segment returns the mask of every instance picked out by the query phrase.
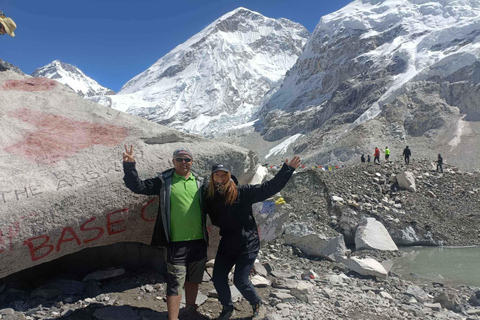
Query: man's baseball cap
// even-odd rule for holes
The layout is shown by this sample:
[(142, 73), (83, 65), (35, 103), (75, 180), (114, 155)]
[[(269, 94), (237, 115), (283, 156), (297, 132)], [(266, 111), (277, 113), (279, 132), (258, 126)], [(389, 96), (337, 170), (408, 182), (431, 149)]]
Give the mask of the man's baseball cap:
[(178, 148), (180, 149), (176, 149), (173, 153), (173, 158), (177, 158), (175, 157), (182, 155), (187, 155), (191, 157), (193, 159), (192, 153), (187, 149), (185, 148)]
[(230, 172), (230, 171), (227, 167), (222, 164), (216, 164), (212, 166), (212, 173), (219, 171)]

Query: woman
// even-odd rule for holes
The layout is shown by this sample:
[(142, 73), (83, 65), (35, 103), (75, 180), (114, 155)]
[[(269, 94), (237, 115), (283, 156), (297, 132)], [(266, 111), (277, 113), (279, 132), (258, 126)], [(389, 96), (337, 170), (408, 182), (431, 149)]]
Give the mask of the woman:
[(219, 320), (230, 319), (234, 314), (234, 308), (228, 283), (228, 274), (235, 264), (234, 284), (252, 306), (253, 312), (253, 320), (263, 319), (265, 315), (265, 309), (260, 298), (249, 279), (249, 275), (257, 256), (260, 246), (260, 242), (256, 223), (253, 215), (252, 204), (263, 201), (279, 192), (286, 184), (295, 170), (300, 164), (300, 158), (296, 155), (290, 163), (286, 160), (281, 169), (273, 179), (260, 185), (247, 185), (237, 186), (236, 179), (225, 166), (218, 164), (213, 166), (205, 201), (205, 209), (214, 224), (220, 228), (221, 239), (215, 261), (213, 276), (213, 281), (221, 303), (223, 307)]

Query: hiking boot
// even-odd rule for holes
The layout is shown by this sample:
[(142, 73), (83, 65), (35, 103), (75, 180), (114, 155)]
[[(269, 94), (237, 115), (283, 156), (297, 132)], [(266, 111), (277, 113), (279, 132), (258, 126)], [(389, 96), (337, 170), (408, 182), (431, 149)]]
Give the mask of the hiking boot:
[(217, 319), (218, 320), (227, 320), (234, 316), (235, 316), (235, 309), (232, 307), (226, 307), (224, 305), (222, 311)]
[(200, 319), (201, 319), (201, 315), (197, 310), (198, 306), (196, 305), (189, 305), (185, 307), (181, 313), (179, 319), (189, 320)]
[(253, 313), (252, 320), (262, 320), (265, 318), (266, 314), (266, 309), (264, 305), (262, 304), (255, 304), (257, 305), (252, 305), (253, 311)]

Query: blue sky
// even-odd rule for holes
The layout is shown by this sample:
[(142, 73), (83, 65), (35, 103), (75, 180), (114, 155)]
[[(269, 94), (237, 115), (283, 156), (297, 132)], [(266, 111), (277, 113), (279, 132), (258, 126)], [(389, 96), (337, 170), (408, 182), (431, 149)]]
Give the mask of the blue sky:
[(6, 35), (0, 37), (0, 58), (17, 66), (25, 73), (30, 74), (37, 68), (45, 65), (56, 59), (75, 65), (102, 85), (117, 91), (130, 79), (146, 69), (176, 46), (182, 43), (222, 15), (239, 7), (244, 7), (272, 18), (283, 17), (302, 24), (312, 32), (322, 16), (339, 9), (352, 1), (346, 0), (262, 0), (243, 1), (227, 0), (179, 0), (175, 1), (145, 0), (126, 1), (120, 0), (0, 0), (0, 9), (17, 23), (16, 37), (12, 38)]

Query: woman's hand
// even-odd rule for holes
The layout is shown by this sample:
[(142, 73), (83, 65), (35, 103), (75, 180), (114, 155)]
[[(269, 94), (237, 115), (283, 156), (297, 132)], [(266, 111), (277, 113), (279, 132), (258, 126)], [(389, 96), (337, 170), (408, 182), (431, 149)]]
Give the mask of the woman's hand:
[(135, 162), (134, 157), (133, 149), (133, 145), (130, 146), (130, 152), (128, 149), (126, 145), (125, 146), (125, 152), (123, 154), (123, 161), (126, 162)]
[(299, 156), (294, 156), (292, 160), (289, 163), (288, 158), (286, 159), (285, 164), (296, 169), (300, 166), (300, 163), (301, 161)]

